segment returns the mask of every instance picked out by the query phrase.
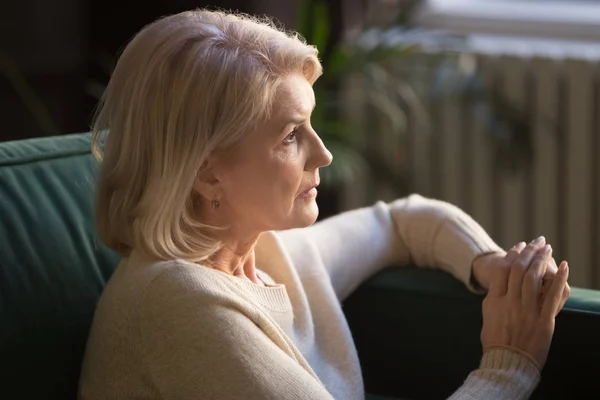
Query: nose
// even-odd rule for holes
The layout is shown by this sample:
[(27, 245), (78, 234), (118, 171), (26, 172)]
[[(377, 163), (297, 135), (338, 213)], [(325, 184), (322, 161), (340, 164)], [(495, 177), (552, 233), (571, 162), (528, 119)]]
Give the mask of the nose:
[(331, 153), (325, 146), (320, 137), (313, 131), (314, 140), (312, 140), (312, 144), (309, 158), (307, 164), (308, 169), (315, 169), (321, 167), (325, 167), (331, 164), (333, 157)]
[(324, 156), (325, 158), (322, 167), (324, 167), (328, 166), (332, 163), (333, 159), (333, 156), (331, 152), (323, 145), (323, 148), (325, 152)]

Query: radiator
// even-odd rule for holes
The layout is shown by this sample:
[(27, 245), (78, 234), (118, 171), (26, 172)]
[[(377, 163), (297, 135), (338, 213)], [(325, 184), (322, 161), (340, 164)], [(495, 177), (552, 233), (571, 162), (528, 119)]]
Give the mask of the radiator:
[(542, 234), (553, 247), (556, 261), (569, 260), (570, 282), (573, 287), (600, 288), (600, 85), (598, 61), (598, 44), (581, 47), (553, 42), (545, 47), (533, 42), (528, 46), (518, 41), (503, 47), (502, 42), (480, 41), (478, 48), (469, 53), (487, 92), (499, 93), (517, 109), (527, 113), (531, 126), (529, 142), (532, 154), (530, 162), (511, 171), (504, 168), (494, 155), (498, 140), (489, 132), (476, 105), (458, 98), (449, 98), (433, 106), (430, 99), (424, 98), (428, 119), (410, 118), (406, 135), (398, 143), (402, 152), (399, 168), (405, 169), (411, 192), (448, 201), (462, 208), (484, 227), (501, 247), (508, 248), (520, 241), (528, 241)]

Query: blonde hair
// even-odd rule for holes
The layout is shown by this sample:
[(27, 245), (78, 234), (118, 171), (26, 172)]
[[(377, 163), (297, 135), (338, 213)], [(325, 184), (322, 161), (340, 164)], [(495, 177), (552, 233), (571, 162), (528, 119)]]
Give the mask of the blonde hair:
[(194, 10), (161, 18), (142, 29), (124, 49), (96, 112), (92, 130), (92, 151), (101, 163), (97, 184), (95, 211), (96, 227), (101, 240), (122, 255), (128, 255), (134, 248), (159, 259), (181, 258), (196, 262), (208, 259), (221, 245), (211, 234), (211, 227), (198, 220), (193, 183), (204, 162), (215, 152), (225, 150), (239, 142), (244, 135), (269, 118), (277, 89), (283, 78), (292, 73), (301, 73), (312, 84), (322, 72), (315, 47), (307, 45), (299, 35), (280, 30), (271, 21), (245, 15), (205, 10)]

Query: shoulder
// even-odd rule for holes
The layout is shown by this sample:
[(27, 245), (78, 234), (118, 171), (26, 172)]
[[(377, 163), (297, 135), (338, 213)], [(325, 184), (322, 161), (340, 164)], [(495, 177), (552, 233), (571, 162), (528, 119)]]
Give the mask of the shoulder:
[(150, 271), (155, 269), (152, 280), (144, 288), (142, 296), (144, 308), (157, 303), (164, 307), (175, 306), (185, 306), (188, 301), (195, 305), (215, 302), (217, 297), (223, 297), (227, 291), (226, 278), (224, 273), (196, 264), (180, 260), (171, 261), (154, 264), (147, 267)]
[(203, 266), (179, 261), (173, 261), (157, 275), (144, 289), (140, 310), (140, 328), (145, 341), (153, 337), (164, 337), (156, 331), (170, 332), (167, 334), (174, 337), (189, 332), (192, 336), (200, 332), (204, 335), (214, 334), (216, 339), (225, 331), (239, 324), (243, 320), (251, 316), (253, 312), (243, 313), (243, 297), (235, 290), (236, 286), (229, 281), (229, 277), (218, 275), (222, 273)]
[(256, 248), (257, 263), (269, 273), (275, 270), (281, 271), (290, 268), (303, 270), (305, 265), (314, 265), (315, 262), (319, 262), (320, 256), (317, 248), (311, 238), (309, 228), (297, 228), (283, 231), (271, 231), (263, 234)]

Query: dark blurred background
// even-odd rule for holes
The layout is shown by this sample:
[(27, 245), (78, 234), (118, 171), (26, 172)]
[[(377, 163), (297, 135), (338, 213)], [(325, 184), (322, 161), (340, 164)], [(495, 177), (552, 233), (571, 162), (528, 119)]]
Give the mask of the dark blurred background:
[(0, 132), (0, 140), (6, 140), (85, 131), (89, 130), (91, 114), (98, 98), (93, 83), (106, 83), (114, 58), (132, 36), (144, 26), (161, 16), (199, 7), (211, 6), (251, 13), (272, 15), (291, 28), (297, 6), (294, 1), (240, 0), (226, 0), (207, 2), (187, 0), (162, 0), (146, 1), (124, 0), (5, 0), (0, 3), (0, 117), (3, 122), (3, 128)]

